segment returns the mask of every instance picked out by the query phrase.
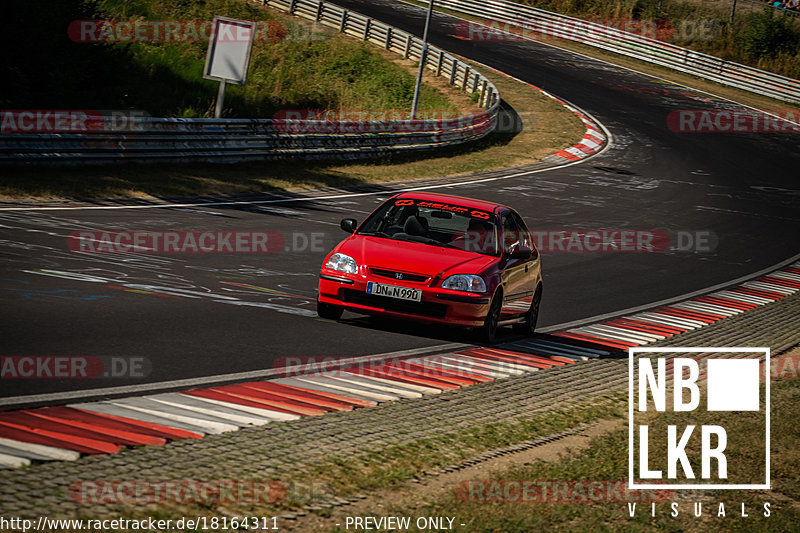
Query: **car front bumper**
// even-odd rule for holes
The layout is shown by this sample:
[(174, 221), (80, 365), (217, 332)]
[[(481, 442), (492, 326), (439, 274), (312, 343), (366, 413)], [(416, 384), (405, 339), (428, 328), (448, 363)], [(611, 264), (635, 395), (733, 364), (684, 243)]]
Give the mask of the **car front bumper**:
[[(485, 294), (478, 294), (446, 290), (439, 287), (431, 287), (416, 283), (393, 283), (389, 279), (355, 276), (334, 272), (323, 271), (320, 276), (319, 287), (319, 301), (326, 304), (337, 305), (358, 313), (389, 316), (405, 320), (446, 324), (465, 327), (482, 327), (489, 308), (490, 298)], [(370, 281), (419, 289), (422, 293), (421, 303), (383, 296), (367, 294), (367, 285)]]

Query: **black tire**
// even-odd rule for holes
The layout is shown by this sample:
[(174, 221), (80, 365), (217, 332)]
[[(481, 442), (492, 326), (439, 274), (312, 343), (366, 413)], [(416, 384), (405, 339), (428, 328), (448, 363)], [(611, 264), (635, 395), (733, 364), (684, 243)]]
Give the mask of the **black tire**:
[(531, 307), (526, 314), (524, 322), (513, 325), (513, 330), (518, 333), (523, 335), (530, 336), (534, 334), (537, 323), (542, 294), (542, 286), (538, 285), (532, 300)]
[(342, 315), (344, 310), (342, 307), (321, 302), (318, 299), (317, 304), (317, 312), (318, 316), (325, 319), (334, 320), (339, 320)]
[(496, 338), (497, 331), (499, 327), (499, 321), (502, 308), (502, 293), (498, 292), (493, 298), (483, 326), (477, 329), (476, 333), (479, 341), (490, 344), (494, 342)]

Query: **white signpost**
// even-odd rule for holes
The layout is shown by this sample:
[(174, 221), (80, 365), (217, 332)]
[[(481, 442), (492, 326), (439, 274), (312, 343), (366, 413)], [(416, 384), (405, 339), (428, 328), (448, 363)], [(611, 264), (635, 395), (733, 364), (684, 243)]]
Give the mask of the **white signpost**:
[(215, 111), (215, 118), (221, 118), (224, 100), (226, 82), (242, 85), (245, 84), (255, 29), (255, 22), (238, 20), (224, 17), (214, 17), (212, 31), (204, 71), (204, 78), (218, 80), (220, 84)]

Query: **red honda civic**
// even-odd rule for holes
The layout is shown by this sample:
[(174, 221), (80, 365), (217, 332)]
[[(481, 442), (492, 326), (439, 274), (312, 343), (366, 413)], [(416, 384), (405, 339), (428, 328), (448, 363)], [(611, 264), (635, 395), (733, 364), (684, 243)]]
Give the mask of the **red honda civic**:
[(441, 194), (408, 192), (395, 195), (382, 204), (360, 225), (351, 217), (341, 221), (342, 229), (352, 234), (336, 246), (326, 258), (321, 269), (318, 294), (318, 313), (320, 317), (337, 320), (345, 309), (359, 313), (475, 328), (482, 340), (492, 342), (499, 326), (513, 324), (515, 329), (526, 334), (532, 334), (536, 326), (542, 290), (540, 257), (525, 223), (516, 211), (500, 204)]

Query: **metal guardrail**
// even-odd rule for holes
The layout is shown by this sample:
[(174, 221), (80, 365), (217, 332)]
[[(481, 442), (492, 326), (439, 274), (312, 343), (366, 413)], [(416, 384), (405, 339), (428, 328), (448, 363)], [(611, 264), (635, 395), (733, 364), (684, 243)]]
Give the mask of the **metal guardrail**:
[(644, 36), (637, 35), (599, 24), (550, 12), (507, 0), (436, 0), (437, 7), (497, 22), (514, 25), (528, 32), (576, 42), (663, 66), (722, 84), (793, 103), (800, 103), (800, 81), (698, 52)]
[[(482, 138), (496, 128), (500, 96), (492, 82), (460, 59), (436, 47), (429, 46), (425, 66), (471, 96), (476, 95), (478, 104), (485, 110), (469, 116), (428, 120), (334, 121), (322, 120), (260, 119), (214, 119), (140, 118), (123, 132), (104, 127), (103, 117), (94, 119), (94, 126), (80, 132), (5, 132), (0, 135), (0, 163), (25, 164), (66, 164), (79, 165), (127, 161), (144, 162), (164, 161), (175, 162), (198, 161), (225, 162), (284, 159), (358, 159), (459, 144)], [(306, 18), (400, 54), (405, 58), (420, 61), (422, 41), (406, 32), (333, 4), (318, 0), (261, 0), (263, 4)]]

